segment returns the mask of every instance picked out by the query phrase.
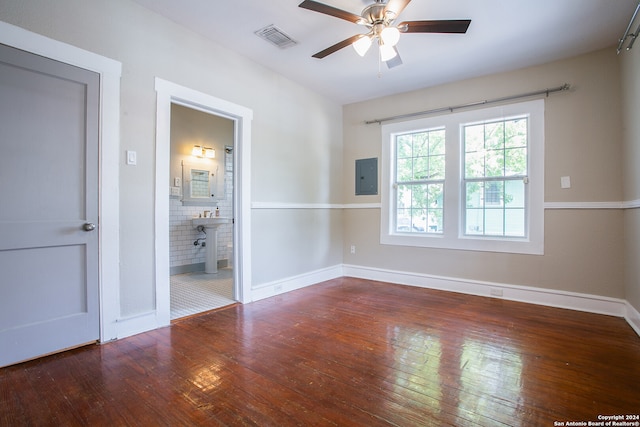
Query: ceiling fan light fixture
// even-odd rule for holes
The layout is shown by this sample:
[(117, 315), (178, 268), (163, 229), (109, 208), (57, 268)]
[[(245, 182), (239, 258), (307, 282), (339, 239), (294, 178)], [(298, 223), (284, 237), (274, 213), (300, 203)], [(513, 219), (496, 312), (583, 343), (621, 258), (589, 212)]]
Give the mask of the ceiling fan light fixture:
[(398, 28), (391, 26), (387, 26), (381, 31), (380, 36), (384, 44), (392, 47), (396, 45), (399, 41), (400, 37), (400, 32)]
[(363, 35), (363, 36), (357, 39), (352, 45), (360, 57), (364, 56), (369, 49), (372, 43), (371, 37), (367, 35)]
[(381, 61), (385, 62), (389, 60), (394, 58), (397, 54), (397, 51), (393, 46), (384, 44), (380, 44), (379, 48), (380, 50), (380, 55)]

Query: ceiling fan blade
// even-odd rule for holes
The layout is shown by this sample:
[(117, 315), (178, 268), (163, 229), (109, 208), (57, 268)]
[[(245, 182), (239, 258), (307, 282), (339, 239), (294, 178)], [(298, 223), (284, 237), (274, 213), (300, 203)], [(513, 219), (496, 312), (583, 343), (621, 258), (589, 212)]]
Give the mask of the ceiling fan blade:
[(410, 2), (412, 0), (389, 0), (385, 8), (385, 13), (390, 11), (394, 13), (394, 18), (398, 16)]
[(321, 59), (339, 50), (352, 44), (362, 36), (360, 33), (356, 35), (351, 37), (333, 45), (311, 56), (315, 58)]
[(398, 66), (403, 64), (402, 60), (398, 52), (396, 47), (393, 48), (396, 52), (396, 56), (385, 62), (387, 66), (390, 70), (391, 69)]
[(397, 25), (401, 32), (410, 33), (466, 33), (467, 30), (472, 20), (428, 20), (424, 21), (406, 21)]
[(340, 9), (324, 4), (311, 0), (305, 0), (299, 4), (299, 7), (303, 8), (335, 17), (349, 21), (355, 23), (359, 23), (362, 19), (362, 17)]

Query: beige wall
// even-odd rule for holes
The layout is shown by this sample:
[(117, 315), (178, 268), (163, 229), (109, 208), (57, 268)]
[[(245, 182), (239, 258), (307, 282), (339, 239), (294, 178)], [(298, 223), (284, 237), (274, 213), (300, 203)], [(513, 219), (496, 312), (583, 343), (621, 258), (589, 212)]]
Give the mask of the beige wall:
[[(624, 190), (625, 200), (633, 201), (636, 206), (640, 197), (640, 60), (640, 50), (637, 46), (630, 51), (623, 51), (620, 55), (623, 93), (622, 100), (622, 106), (624, 137), (624, 161), (623, 165), (624, 175)], [(625, 238), (625, 297), (633, 305), (636, 310), (640, 312), (640, 208), (625, 210), (625, 226), (624, 230)]]
[[(345, 203), (378, 203), (381, 196), (355, 196), (353, 187), (354, 161), (359, 158), (379, 157), (381, 153), (381, 128), (378, 124), (366, 125), (367, 120), (524, 93), (568, 83), (573, 87), (570, 93), (553, 94), (545, 100), (545, 202), (597, 202), (622, 200), (621, 143), (621, 95), (619, 79), (620, 71), (614, 48), (570, 59), (511, 72), (478, 78), (350, 105), (344, 106), (344, 150), (345, 180), (343, 188)], [(380, 209), (350, 209), (345, 212), (344, 233), (344, 263), (349, 264), (516, 285), (521, 285), (624, 298), (622, 249), (623, 229), (623, 214), (621, 210), (545, 210), (545, 252), (543, 256), (505, 254), (379, 245)], [(571, 176), (572, 189), (560, 189), (560, 176)], [(356, 244), (356, 254), (351, 254), (345, 249)]]
[[(303, 87), (128, 0), (3, 0), (0, 4), (0, 20), (119, 61), (123, 64), (121, 84), (120, 249), (120, 279), (121, 313), (124, 317), (155, 310), (154, 251), (155, 128), (156, 107), (155, 76), (253, 110), (252, 135), (252, 201), (276, 201), (292, 203), (340, 203), (342, 176), (342, 111), (339, 105)], [(339, 264), (342, 258), (341, 213), (332, 211), (310, 212), (295, 210), (280, 215), (264, 210), (252, 211), (253, 254), (252, 286)], [(125, 150), (137, 150), (137, 166), (125, 166)], [(304, 228), (305, 232), (290, 236), (284, 240), (271, 237), (290, 234), (293, 226)], [(330, 250), (319, 251), (314, 242), (320, 242)]]

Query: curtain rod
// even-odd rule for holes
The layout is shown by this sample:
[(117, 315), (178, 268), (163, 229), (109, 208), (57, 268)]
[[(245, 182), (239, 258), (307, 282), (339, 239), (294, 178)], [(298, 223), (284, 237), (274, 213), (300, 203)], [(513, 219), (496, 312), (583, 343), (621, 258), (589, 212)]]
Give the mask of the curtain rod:
[(640, 24), (635, 33), (630, 33), (633, 24), (640, 8), (640, 2), (639, 2), (631, 19), (624, 34), (620, 40), (619, 38), (619, 43), (617, 47), (617, 53), (618, 55), (621, 51), (624, 43), (628, 37), (631, 37), (631, 40), (626, 49), (631, 50), (640, 30)]
[(366, 121), (365, 124), (372, 124), (376, 123), (381, 124), (384, 122), (413, 117), (426, 115), (443, 112), (452, 112), (455, 110), (477, 106), (496, 103), (535, 96), (542, 95), (548, 96), (552, 93), (569, 90), (572, 87), (566, 83), (561, 86), (536, 91), (527, 93), (481, 101), (465, 104), (434, 109), (412, 113), (404, 114)]

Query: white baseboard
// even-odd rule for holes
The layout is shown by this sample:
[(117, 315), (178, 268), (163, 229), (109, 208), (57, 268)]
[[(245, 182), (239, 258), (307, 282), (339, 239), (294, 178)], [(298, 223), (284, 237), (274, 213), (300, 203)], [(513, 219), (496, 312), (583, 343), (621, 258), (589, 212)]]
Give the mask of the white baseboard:
[(345, 265), (343, 269), (345, 276), (361, 278), (407, 285), (462, 293), (496, 298), (588, 312), (623, 317), (629, 313), (629, 305), (625, 300), (593, 295), (539, 288), (469, 280), (464, 279), (398, 271), (386, 270), (375, 268), (350, 265)]
[(120, 339), (124, 338), (163, 327), (169, 325), (164, 325), (159, 322), (156, 311), (156, 310), (144, 313), (124, 318), (117, 319), (117, 338)]
[(625, 319), (638, 335), (640, 335), (640, 314), (630, 303), (626, 302), (626, 310)]
[(334, 266), (287, 278), (267, 283), (252, 289), (251, 294), (252, 301), (256, 301), (312, 285), (343, 276), (343, 269), (341, 264)]

